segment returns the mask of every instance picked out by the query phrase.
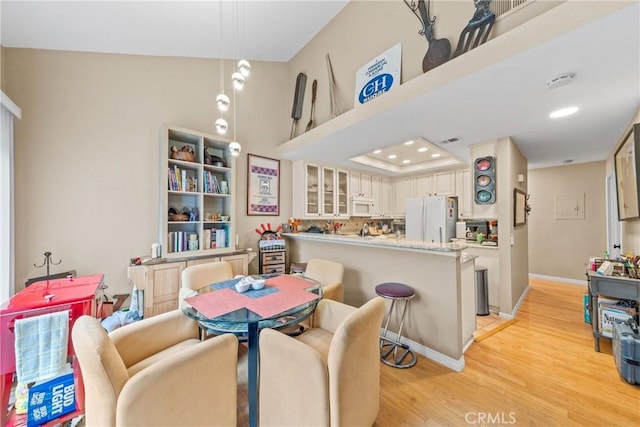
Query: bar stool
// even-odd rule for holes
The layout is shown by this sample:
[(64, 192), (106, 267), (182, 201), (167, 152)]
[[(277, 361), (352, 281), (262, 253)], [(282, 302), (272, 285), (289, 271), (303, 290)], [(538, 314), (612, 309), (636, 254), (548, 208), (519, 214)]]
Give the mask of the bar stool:
[[(411, 287), (404, 284), (390, 282), (377, 285), (375, 289), (377, 295), (386, 299), (390, 299), (391, 303), (385, 323), (384, 330), (380, 338), (381, 361), (387, 365), (399, 368), (408, 368), (414, 366), (417, 361), (415, 353), (410, 350), (408, 346), (400, 342), (402, 338), (402, 334), (406, 313), (410, 301), (415, 295), (415, 291)], [(386, 337), (388, 330), (389, 322), (397, 300), (404, 300), (404, 306), (397, 335), (395, 340)], [(409, 356), (408, 361), (404, 360)]]

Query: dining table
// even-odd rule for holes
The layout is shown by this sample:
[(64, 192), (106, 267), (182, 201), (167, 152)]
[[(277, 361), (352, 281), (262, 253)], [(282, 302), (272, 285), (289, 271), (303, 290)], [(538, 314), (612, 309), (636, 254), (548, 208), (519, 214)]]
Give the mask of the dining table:
[[(323, 295), (322, 284), (312, 279), (297, 275), (275, 274), (265, 274), (246, 277), (238, 276), (230, 280), (210, 284), (185, 297), (180, 308), (185, 315), (197, 321), (200, 327), (213, 334), (233, 333), (242, 340), (246, 339), (248, 350), (248, 390), (249, 427), (257, 427), (259, 418), (258, 395), (259, 331), (264, 328), (281, 329), (297, 324), (311, 316)], [(243, 283), (257, 283), (245, 291), (239, 289)]]

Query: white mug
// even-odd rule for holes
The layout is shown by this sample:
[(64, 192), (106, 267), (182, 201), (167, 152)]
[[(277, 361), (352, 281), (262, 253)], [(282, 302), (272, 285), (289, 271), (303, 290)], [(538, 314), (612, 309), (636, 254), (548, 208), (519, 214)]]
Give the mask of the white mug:
[(151, 247), (151, 257), (154, 258), (160, 258), (161, 256), (161, 245), (158, 243), (153, 243)]

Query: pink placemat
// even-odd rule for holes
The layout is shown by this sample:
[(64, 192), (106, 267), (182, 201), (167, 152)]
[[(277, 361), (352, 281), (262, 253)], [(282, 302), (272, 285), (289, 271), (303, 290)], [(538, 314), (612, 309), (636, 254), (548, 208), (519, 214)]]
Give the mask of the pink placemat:
[[(295, 290), (289, 289), (267, 295), (258, 299), (253, 299), (246, 304), (246, 308), (263, 317), (271, 317), (288, 310), (319, 298), (319, 296), (313, 293), (301, 290)], [(307, 286), (310, 284), (306, 282)]]
[(251, 299), (231, 289), (224, 289), (218, 291), (201, 294), (193, 297), (186, 298), (185, 301), (203, 315), (211, 319), (234, 311), (247, 306), (247, 301)]
[(303, 290), (313, 285), (309, 281), (299, 277), (288, 275), (282, 275), (273, 277), (266, 280), (265, 283), (267, 285), (273, 286), (282, 290)]

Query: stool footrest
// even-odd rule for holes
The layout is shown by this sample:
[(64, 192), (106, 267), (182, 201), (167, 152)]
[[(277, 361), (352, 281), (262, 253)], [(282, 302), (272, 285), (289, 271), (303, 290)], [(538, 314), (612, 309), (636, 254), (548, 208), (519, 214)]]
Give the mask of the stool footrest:
[[(415, 354), (407, 345), (384, 338), (381, 338), (381, 342), (380, 346), (381, 352), (381, 361), (387, 365), (399, 368), (409, 368), (415, 365), (417, 361), (417, 358)], [(408, 362), (404, 360), (409, 356)]]

